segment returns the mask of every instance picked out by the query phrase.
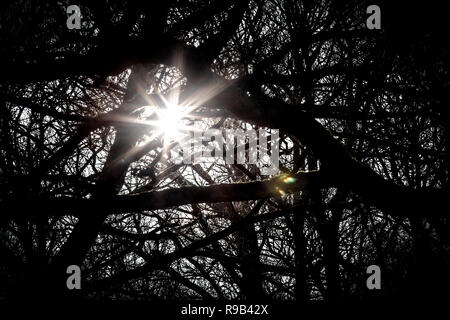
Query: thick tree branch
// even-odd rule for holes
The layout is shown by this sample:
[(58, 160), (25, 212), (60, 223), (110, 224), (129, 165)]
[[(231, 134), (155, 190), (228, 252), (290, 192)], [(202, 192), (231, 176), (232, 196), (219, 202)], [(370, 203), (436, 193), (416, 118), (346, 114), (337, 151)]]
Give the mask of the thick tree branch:
[[(82, 199), (64, 198), (30, 201), (26, 204), (15, 201), (6, 201), (0, 204), (0, 208), (4, 216), (35, 215), (73, 215), (78, 217), (94, 215), (96, 209), (113, 214), (129, 212), (137, 212), (169, 208), (189, 204), (255, 200), (273, 197), (280, 197), (281, 193), (295, 192), (305, 190), (312, 185), (325, 185), (326, 181), (320, 172), (300, 172), (289, 176), (295, 179), (295, 182), (287, 183), (283, 181), (286, 175), (282, 175), (268, 180), (243, 183), (222, 184), (206, 186), (194, 186), (178, 188), (172, 188), (159, 191), (144, 192), (139, 194), (115, 196), (111, 197), (107, 200), (103, 199)], [(35, 209), (31, 213), (27, 209), (31, 205)]]

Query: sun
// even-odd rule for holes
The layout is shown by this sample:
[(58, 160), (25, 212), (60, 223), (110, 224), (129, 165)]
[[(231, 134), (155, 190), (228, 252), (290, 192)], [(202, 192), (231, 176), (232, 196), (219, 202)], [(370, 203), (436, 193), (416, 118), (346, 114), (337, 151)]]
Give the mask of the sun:
[(157, 125), (162, 132), (164, 136), (164, 142), (170, 142), (176, 140), (181, 134), (181, 130), (183, 126), (182, 119), (184, 115), (182, 111), (180, 106), (170, 104), (164, 109), (161, 108), (156, 111), (158, 118)]
[(156, 132), (152, 133), (163, 136), (164, 144), (165, 145), (175, 141), (180, 141), (187, 131), (193, 128), (185, 125), (186, 119), (189, 115), (189, 112), (192, 108), (175, 104), (167, 103), (165, 107), (157, 106), (145, 106), (143, 114), (141, 116), (145, 119), (147, 123), (156, 128)]

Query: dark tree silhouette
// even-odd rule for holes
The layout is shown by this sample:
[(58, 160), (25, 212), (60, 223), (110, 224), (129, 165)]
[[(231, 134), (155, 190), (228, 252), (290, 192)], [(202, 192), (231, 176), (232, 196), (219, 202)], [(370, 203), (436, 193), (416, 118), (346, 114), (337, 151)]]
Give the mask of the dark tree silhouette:
[[(444, 10), (381, 2), (382, 30), (369, 30), (366, 25), (368, 1), (226, 0), (168, 0), (158, 6), (150, 1), (80, 1), (81, 29), (66, 28), (68, 1), (49, 3), (27, 0), (2, 2), (0, 17), (1, 64), (0, 94), (0, 299), (205, 299), (286, 300), (367, 301), (371, 299), (446, 298), (445, 290), (450, 284), (450, 230), (448, 192), (450, 109), (449, 44), (444, 33)], [(168, 143), (168, 126), (175, 126), (150, 113), (148, 106), (189, 111), (180, 121), (186, 131), (261, 128), (271, 135), (276, 128), (280, 133), (280, 175), (264, 175), (262, 158), (257, 164), (228, 164), (221, 158), (189, 164), (175, 162), (171, 155), (179, 143)], [(382, 290), (368, 290), (366, 267), (377, 264), (382, 272)], [(82, 290), (67, 290), (68, 265), (82, 266)]]

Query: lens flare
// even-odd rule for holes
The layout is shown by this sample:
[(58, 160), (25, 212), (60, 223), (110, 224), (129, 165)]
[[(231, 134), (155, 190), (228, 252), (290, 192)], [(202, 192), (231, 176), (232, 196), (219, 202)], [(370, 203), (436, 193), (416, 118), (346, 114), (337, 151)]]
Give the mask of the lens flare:
[(295, 178), (291, 177), (285, 177), (283, 180), (283, 182), (288, 184), (289, 183), (293, 183), (297, 180)]

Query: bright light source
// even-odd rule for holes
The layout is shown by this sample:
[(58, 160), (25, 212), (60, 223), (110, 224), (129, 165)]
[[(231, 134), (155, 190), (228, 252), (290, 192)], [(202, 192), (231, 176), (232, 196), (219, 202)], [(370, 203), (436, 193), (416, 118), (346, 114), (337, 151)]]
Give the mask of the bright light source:
[(157, 125), (162, 131), (164, 136), (164, 140), (166, 143), (173, 140), (179, 138), (180, 132), (182, 125), (181, 120), (183, 116), (183, 113), (180, 106), (169, 105), (167, 109), (161, 109), (157, 110), (158, 120)]
[(163, 135), (165, 145), (174, 141), (179, 141), (184, 135), (187, 130), (192, 130), (192, 126), (186, 126), (183, 122), (183, 118), (185, 118), (194, 107), (187, 107), (168, 103), (166, 108), (148, 105), (143, 107), (144, 109), (140, 116), (149, 124), (153, 126), (158, 130), (152, 132), (157, 135)]

